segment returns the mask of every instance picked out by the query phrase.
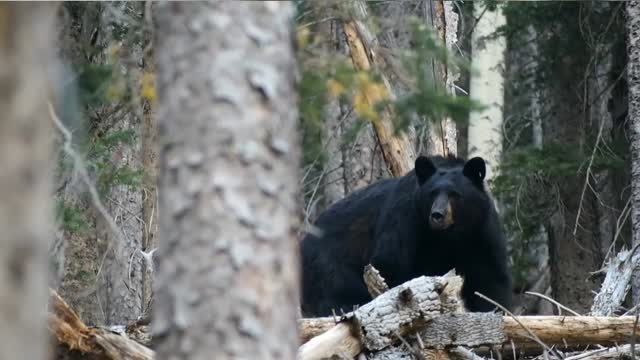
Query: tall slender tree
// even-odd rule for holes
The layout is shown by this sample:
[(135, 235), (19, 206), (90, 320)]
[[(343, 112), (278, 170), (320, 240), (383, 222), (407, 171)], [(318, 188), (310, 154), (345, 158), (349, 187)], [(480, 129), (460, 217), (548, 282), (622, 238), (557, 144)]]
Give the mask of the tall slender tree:
[(154, 305), (154, 332), (159, 342), (158, 358), (224, 359), (239, 358), (278, 359), (295, 358), (297, 345), (296, 322), (298, 295), (297, 244), (293, 227), (297, 211), (298, 156), (296, 94), (294, 84), (296, 68), (291, 35), (292, 6), (290, 2), (271, 1), (261, 2), (215, 1), (216, 2), (158, 3), (156, 14), (156, 51), (159, 98), (160, 175), (159, 180), (160, 207), (159, 266)]
[(506, 43), (504, 36), (494, 36), (497, 29), (506, 24), (506, 19), (502, 12), (502, 7), (498, 4), (495, 9), (487, 9), (483, 2), (474, 2), (474, 12), (478, 21), (475, 26), (472, 38), (472, 62), (473, 70), (470, 81), (470, 97), (486, 106), (485, 110), (472, 112), (469, 119), (468, 140), (469, 157), (482, 156), (488, 164), (486, 180), (490, 183), (494, 177), (500, 160), (502, 149), (502, 133), (504, 90), (503, 86)]

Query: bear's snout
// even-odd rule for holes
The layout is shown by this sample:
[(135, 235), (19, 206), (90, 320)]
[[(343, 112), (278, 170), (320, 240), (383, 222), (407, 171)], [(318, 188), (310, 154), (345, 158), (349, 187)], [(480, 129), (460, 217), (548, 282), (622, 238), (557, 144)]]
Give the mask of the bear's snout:
[(450, 203), (449, 198), (446, 194), (439, 194), (435, 199), (432, 205), (429, 220), (430, 225), (432, 229), (437, 230), (444, 230), (453, 224), (452, 208)]

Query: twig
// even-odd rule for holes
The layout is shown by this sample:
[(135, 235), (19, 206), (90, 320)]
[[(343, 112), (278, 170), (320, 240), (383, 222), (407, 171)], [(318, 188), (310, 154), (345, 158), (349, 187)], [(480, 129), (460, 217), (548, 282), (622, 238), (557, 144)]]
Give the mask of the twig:
[(536, 296), (546, 300), (554, 304), (559, 308), (561, 308), (575, 316), (583, 316), (571, 309), (551, 298), (543, 294), (542, 294), (535, 292), (530, 291), (526, 291), (525, 294)]
[(637, 308), (638, 310), (640, 304), (637, 304), (632, 307), (632, 308), (625, 312), (622, 316), (627, 316), (632, 313), (637, 311)]
[(394, 331), (395, 336), (401, 341), (404, 346), (406, 346), (408, 352), (412, 354), (417, 360), (426, 360), (425, 356), (418, 350), (404, 339), (404, 337), (399, 334), (398, 331)]
[(601, 140), (604, 127), (605, 121), (601, 121), (595, 144), (594, 145), (590, 159), (586, 170), (585, 181), (582, 189), (577, 213), (574, 227), (573, 231), (573, 235), (576, 236), (579, 223), (580, 216), (582, 211), (582, 205), (591, 174), (591, 170), (599, 144)]
[[(464, 347), (460, 346), (456, 346), (450, 350), (453, 354), (457, 355), (462, 358), (468, 360), (485, 360), (485, 358), (476, 354), (472, 351)], [(517, 360), (516, 356), (513, 360)]]
[[(117, 240), (115, 244), (118, 250), (122, 247), (123, 243), (122, 233), (103, 204), (95, 187), (92, 183), (83, 160), (72, 148), (72, 134), (63, 124), (58, 117), (52, 104), (48, 101), (48, 106), (51, 120), (62, 134), (64, 138), (64, 142), (63, 146), (64, 152), (72, 158), (74, 163), (74, 170), (79, 174), (81, 179), (85, 184), (90, 194), (91, 199), (94, 205), (107, 224), (109, 229)], [(96, 279), (100, 278), (103, 266), (108, 253), (113, 250), (114, 243), (111, 241), (107, 243), (107, 248), (104, 253), (98, 271), (96, 275)], [(104, 318), (107, 318), (97, 293), (97, 302)], [(116, 255), (116, 261), (120, 261)]]
[(93, 186), (83, 161), (77, 153), (72, 148), (72, 133), (65, 127), (57, 116), (53, 106), (49, 101), (48, 105), (51, 119), (65, 139), (63, 147), (65, 152), (74, 160), (74, 169), (79, 173), (82, 180), (86, 185), (91, 196), (91, 198), (98, 211), (107, 223), (114, 236), (122, 243), (122, 235), (120, 230), (104, 206), (95, 187)]
[(516, 316), (503, 306), (495, 301), (480, 293), (476, 291), (475, 294), (476, 295), (491, 303), (496, 306), (503, 311), (508, 315), (513, 318), (516, 323), (517, 323), (530, 335), (533, 340), (541, 346), (547, 351), (554, 354), (560, 358), (562, 358), (562, 356), (552, 349), (548, 347), (545, 343), (540, 340), (540, 338), (521, 322)]

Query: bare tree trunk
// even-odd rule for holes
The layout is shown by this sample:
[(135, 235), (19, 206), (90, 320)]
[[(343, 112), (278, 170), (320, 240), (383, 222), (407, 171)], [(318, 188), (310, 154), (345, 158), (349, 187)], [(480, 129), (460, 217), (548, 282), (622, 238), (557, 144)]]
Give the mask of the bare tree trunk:
[[(554, 184), (552, 191), (558, 195), (558, 205), (548, 224), (549, 253), (551, 274), (551, 283), (553, 298), (568, 307), (580, 313), (587, 313), (592, 306), (593, 294), (599, 287), (600, 279), (588, 276), (589, 272), (597, 271), (602, 266), (599, 241), (597, 235), (597, 219), (593, 216), (597, 211), (595, 207), (594, 194), (588, 190), (582, 197), (580, 191), (584, 185), (585, 174), (577, 174), (567, 177)], [(551, 85), (549, 92), (555, 117), (554, 122), (545, 122), (545, 143), (560, 142), (573, 146), (580, 146), (583, 134), (576, 129), (581, 129), (583, 119), (575, 115), (574, 110), (583, 104), (583, 100), (575, 93), (568, 89), (574, 89), (576, 77), (581, 77), (585, 70), (570, 61), (557, 66), (553, 71), (558, 76)]]
[[(631, 211), (632, 239), (634, 247), (640, 245), (640, 43), (640, 1), (630, 1), (626, 3), (627, 18), (627, 53), (628, 59), (627, 74), (627, 78), (629, 97), (628, 119), (631, 132)], [(632, 303), (636, 304), (640, 303), (640, 272), (636, 269), (633, 276), (632, 285)]]
[(472, 65), (474, 71), (471, 76), (470, 85), (470, 97), (488, 107), (482, 111), (475, 111), (470, 114), (468, 134), (468, 145), (469, 157), (482, 156), (488, 164), (487, 173), (485, 178), (490, 186), (497, 173), (497, 167), (500, 163), (502, 151), (502, 132), (504, 93), (503, 87), (506, 43), (506, 39), (502, 36), (491, 38), (499, 27), (506, 24), (506, 19), (502, 12), (502, 8), (499, 4), (494, 11), (487, 10), (483, 2), (474, 2), (474, 14), (478, 20), (475, 26), (472, 38)]
[(50, 70), (55, 68), (55, 54), (52, 37), (55, 5), (44, 3), (0, 3), (0, 96), (0, 111), (2, 115), (0, 122), (0, 199), (0, 224), (3, 239), (0, 243), (0, 294), (0, 359), (45, 359), (46, 340), (47, 268), (47, 245), (51, 232), (51, 154), (50, 150), (51, 130), (47, 102), (54, 100), (50, 98), (52, 87)]
[[(101, 192), (101, 200), (108, 213), (107, 221), (94, 200), (88, 203), (82, 193), (87, 190), (83, 183), (63, 190), (61, 196), (73, 202), (87, 217), (90, 229), (81, 234), (64, 233), (65, 251), (64, 275), (59, 290), (88, 324), (122, 324), (136, 319), (143, 312), (143, 298), (145, 262), (142, 255), (144, 230), (143, 213), (143, 192), (130, 181), (119, 180), (119, 175), (133, 177), (132, 173), (142, 169), (143, 159), (140, 141), (143, 114), (142, 103), (138, 96), (145, 36), (141, 36), (137, 30), (142, 3), (117, 2), (113, 3), (68, 3), (63, 6), (67, 21), (63, 30), (61, 49), (79, 71), (79, 75), (123, 93), (130, 89), (130, 97), (114, 95), (115, 100), (106, 102), (98, 95), (91, 94), (100, 99), (83, 105), (92, 130), (90, 144), (99, 143), (108, 148), (105, 158), (95, 159), (89, 154), (88, 164), (93, 162), (92, 173)], [(89, 67), (104, 71), (112, 65), (115, 69), (108, 80), (81, 73)], [(104, 138), (120, 138), (125, 134), (134, 134), (129, 141), (121, 141), (114, 145), (105, 145)], [(76, 139), (76, 128), (70, 127)], [(82, 152), (82, 147), (75, 147), (75, 151)]]
[(327, 162), (325, 166), (323, 180), (324, 189), (323, 190), (325, 205), (328, 206), (343, 198), (347, 193), (347, 187), (345, 175), (346, 172), (341, 141), (343, 124), (346, 122), (345, 114), (342, 113), (339, 99), (331, 96), (325, 109), (325, 135), (324, 142), (326, 145), (325, 150), (327, 154)]
[[(458, 16), (453, 10), (454, 6), (452, 2), (440, 0), (429, 0), (428, 4), (429, 8), (428, 14), (432, 17), (434, 26), (439, 38), (449, 51), (454, 50), (455, 43), (457, 42), (457, 30)], [(429, 155), (457, 155), (457, 126), (450, 117), (444, 117), (431, 125), (427, 140), (427, 150)], [(445, 63), (437, 62), (437, 77), (435, 83), (435, 87), (442, 87), (444, 92), (452, 95), (455, 94), (454, 84), (459, 74), (452, 73)]]
[[(612, 72), (614, 51), (611, 44), (603, 43), (597, 43), (593, 45), (595, 51), (593, 68), (590, 75), (589, 88), (591, 126), (597, 137), (594, 147), (593, 155), (604, 153), (603, 149), (611, 148), (613, 122), (612, 115), (608, 108), (612, 90)], [(592, 175), (593, 179), (593, 188), (596, 204), (597, 229), (602, 260), (606, 257), (612, 244), (614, 235), (616, 231), (615, 197), (611, 170), (594, 167)], [(595, 6), (602, 10), (603, 16), (608, 12), (609, 2), (595, 2)]]
[[(156, 250), (156, 237), (158, 226), (158, 213), (157, 204), (158, 200), (157, 187), (158, 172), (157, 145), (157, 122), (155, 114), (155, 104), (151, 101), (146, 101), (144, 107), (143, 122), (141, 128), (142, 137), (141, 150), (142, 163), (144, 172), (142, 200), (142, 221), (143, 227), (141, 256), (143, 256), (142, 285), (141, 299), (143, 313), (149, 312), (152, 300), (153, 286), (152, 288), (153, 272), (153, 256)], [(152, 58), (147, 61), (147, 70), (148, 74), (154, 74), (154, 68)]]
[[(534, 260), (534, 264), (528, 272), (526, 281), (534, 286), (539, 284), (539, 289), (529, 289), (532, 291), (543, 292), (549, 296), (551, 292), (551, 288), (549, 284), (549, 254), (547, 230), (544, 224), (540, 224), (538, 233), (527, 248), (528, 252), (527, 256)], [(540, 86), (533, 78), (530, 78), (529, 83), (532, 95), (528, 102), (527, 111), (531, 119), (532, 135), (531, 142), (536, 149), (543, 149), (543, 134), (541, 103), (542, 98)], [(529, 44), (527, 51), (529, 57), (524, 59), (524, 63), (531, 67), (538, 68), (538, 60), (540, 55), (538, 43), (538, 35), (535, 28), (531, 24), (528, 28), (528, 34), (530, 35)], [(534, 313), (541, 315), (552, 315), (554, 310), (552, 303), (537, 298), (537, 308)]]
[[(104, 199), (105, 205), (118, 228), (114, 230), (94, 206), (98, 240), (102, 245), (104, 260), (99, 270), (103, 274), (98, 279), (98, 291), (104, 316), (104, 324), (125, 324), (134, 320), (142, 314), (142, 282), (143, 262), (141, 254), (141, 241), (143, 237), (143, 225), (140, 218), (142, 201), (142, 192), (125, 185), (120, 185), (111, 189)], [(138, 145), (122, 144), (114, 153), (113, 162), (119, 166), (125, 166), (133, 168), (141, 168)], [(122, 116), (112, 131), (138, 130), (134, 114), (118, 114), (117, 117)]]
[[(111, 185), (103, 200), (118, 229), (111, 229), (102, 216), (96, 215), (97, 234), (103, 242), (104, 262), (100, 270), (103, 274), (98, 280), (98, 287), (106, 324), (126, 324), (138, 318), (143, 312), (142, 296), (144, 287), (143, 276), (145, 263), (141, 252), (145, 226), (142, 218), (143, 204), (143, 194), (139, 189), (128, 184)], [(135, 140), (130, 143), (122, 142), (112, 152), (111, 165), (139, 171), (143, 167), (140, 138), (143, 118), (143, 107), (138, 98), (128, 105), (122, 98), (118, 111), (116, 106), (104, 110), (110, 111), (100, 120), (106, 124), (113, 124), (106, 130), (107, 134), (130, 132), (135, 134)], [(119, 29), (133, 26), (126, 14), (140, 12), (142, 3), (128, 2), (115, 2), (106, 4), (108, 8), (103, 12), (101, 25), (104, 32), (103, 36), (110, 46), (120, 43), (116, 35)], [(126, 73), (127, 88), (136, 89), (135, 81), (141, 79), (143, 50), (142, 41), (136, 41), (128, 38), (121, 42), (122, 46), (119, 51), (119, 56)]]
[(297, 245), (294, 228), (298, 166), (297, 116), (294, 77), (296, 66), (291, 40), (291, 2), (217, 2), (157, 3), (156, 44), (159, 98), (160, 178), (159, 184), (160, 196), (159, 265), (154, 304), (154, 332), (158, 342), (158, 358), (222, 359), (241, 358), (272, 359), (291, 359), (295, 357), (298, 341), (296, 331), (296, 313), (298, 293)]

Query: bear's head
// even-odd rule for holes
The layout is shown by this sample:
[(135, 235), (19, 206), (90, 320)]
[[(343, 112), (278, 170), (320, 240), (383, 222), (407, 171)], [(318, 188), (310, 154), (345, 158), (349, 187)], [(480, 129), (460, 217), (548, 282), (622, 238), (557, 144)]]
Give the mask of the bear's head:
[(452, 228), (465, 229), (471, 229), (487, 215), (488, 197), (484, 189), (484, 180), (486, 173), (485, 161), (478, 156), (466, 161), (456, 158), (429, 157), (419, 156), (415, 162), (415, 171), (418, 187), (416, 197), (418, 210), (424, 222), (428, 224), (429, 228), (436, 231), (444, 231)]

